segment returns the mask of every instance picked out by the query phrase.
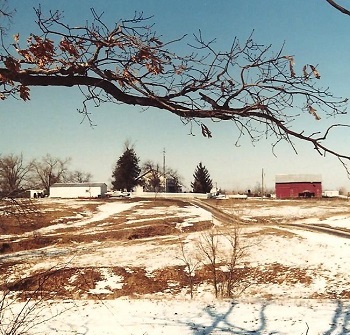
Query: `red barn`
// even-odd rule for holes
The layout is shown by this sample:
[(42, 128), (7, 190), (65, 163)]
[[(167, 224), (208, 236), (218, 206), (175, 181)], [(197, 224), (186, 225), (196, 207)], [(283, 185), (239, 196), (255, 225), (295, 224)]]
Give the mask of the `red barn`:
[(290, 174), (284, 175), (277, 175), (276, 178), (275, 188), (276, 190), (276, 198), (283, 199), (289, 198), (310, 197), (322, 197), (322, 179), (320, 175), (316, 175), (302, 174), (298, 175)]

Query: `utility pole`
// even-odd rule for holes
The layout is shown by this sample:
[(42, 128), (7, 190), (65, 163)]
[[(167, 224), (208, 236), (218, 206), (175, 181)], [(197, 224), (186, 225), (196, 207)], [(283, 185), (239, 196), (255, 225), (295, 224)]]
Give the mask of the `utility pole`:
[(166, 182), (165, 167), (166, 161), (165, 156), (166, 152), (164, 147), (163, 150), (163, 171), (164, 187), (164, 194), (166, 191)]
[(264, 192), (264, 170), (262, 167), (262, 173), (261, 177), (262, 179), (261, 192), (261, 196), (263, 200)]

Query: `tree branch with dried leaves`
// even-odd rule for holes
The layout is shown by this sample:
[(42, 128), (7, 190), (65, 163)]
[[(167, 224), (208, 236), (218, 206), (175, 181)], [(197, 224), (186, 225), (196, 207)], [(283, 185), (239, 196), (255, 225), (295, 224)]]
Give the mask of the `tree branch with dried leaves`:
[[(189, 45), (190, 53), (183, 56), (175, 53), (178, 44), (184, 41), (186, 35), (174, 41), (161, 41), (149, 24), (149, 19), (139, 14), (128, 20), (122, 20), (109, 27), (102, 21), (102, 16), (92, 10), (92, 23), (79, 27), (72, 27), (64, 22), (59, 12), (50, 12), (46, 18), (39, 7), (36, 11), (39, 34), (32, 34), (25, 40), (19, 35), (14, 35), (14, 43), (3, 44), (0, 59), (0, 99), (19, 97), (25, 101), (30, 100), (30, 88), (36, 86), (77, 87), (83, 95), (83, 108), (79, 111), (92, 123), (89, 106), (97, 106), (105, 102), (133, 105), (143, 108), (152, 107), (178, 115), (184, 123), (198, 124), (204, 136), (211, 137), (212, 133), (206, 120), (219, 121), (230, 121), (237, 127), (237, 141), (246, 133), (253, 143), (267, 137), (273, 141), (273, 147), (285, 140), (295, 149), (294, 140), (300, 140), (311, 144), (321, 155), (330, 154), (337, 157), (345, 164), (350, 156), (328, 147), (326, 141), (330, 133), (341, 127), (349, 127), (348, 124), (334, 123), (325, 127), (322, 123), (324, 117), (346, 115), (346, 99), (336, 97), (328, 89), (320, 86), (321, 77), (316, 65), (308, 64), (297, 70), (292, 56), (284, 54), (283, 47), (274, 53), (271, 47), (257, 44), (251, 36), (242, 44), (236, 37), (227, 52), (214, 49), (214, 41), (206, 42), (200, 32)], [(306, 125), (316, 121), (326, 130), (322, 132), (311, 132)], [(294, 120), (303, 119), (305, 128), (297, 129)]]

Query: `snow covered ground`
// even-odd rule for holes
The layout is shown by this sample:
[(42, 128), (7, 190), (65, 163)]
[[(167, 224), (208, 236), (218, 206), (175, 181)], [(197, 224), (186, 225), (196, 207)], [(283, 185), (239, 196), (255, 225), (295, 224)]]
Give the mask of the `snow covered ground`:
[[(54, 318), (31, 329), (31, 334), (77, 334), (102, 335), (156, 335), (160, 334), (173, 335), (236, 334), (278, 334), (282, 335), (321, 334), (350, 334), (350, 301), (313, 301), (309, 300), (255, 301), (238, 302), (230, 301), (214, 301), (170, 299), (122, 299), (114, 300), (91, 301), (65, 302), (45, 310), (47, 318), (54, 314)], [(67, 311), (55, 317), (55, 313), (60, 313), (63, 309)]]
[[(82, 230), (92, 230), (91, 224), (102, 221), (98, 229), (108, 226), (108, 219), (126, 213), (126, 224), (132, 226), (142, 221), (147, 224), (157, 215), (164, 219), (178, 217), (177, 229), (182, 232), (176, 236), (162, 236), (146, 239), (139, 242), (91, 241), (84, 244), (77, 243), (69, 246), (51, 246), (9, 254), (0, 255), (0, 262), (14, 262), (26, 259), (20, 268), (23, 274), (69, 262), (69, 266), (101, 268), (101, 277), (89, 292), (95, 299), (63, 300), (47, 301), (36, 317), (36, 326), (30, 330), (29, 334), (123, 334), (132, 335), (175, 334), (323, 334), (331, 335), (350, 334), (350, 239), (319, 232), (290, 227), (279, 227), (274, 225), (254, 224), (245, 228), (243, 232), (243, 241), (249, 245), (249, 255), (246, 261), (264, 271), (284, 265), (282, 271), (273, 273), (275, 280), (250, 286), (242, 296), (236, 299), (216, 300), (209, 284), (198, 285), (192, 301), (186, 288), (175, 296), (168, 292), (162, 292), (135, 297), (107, 298), (109, 293), (122, 289), (124, 278), (109, 271), (108, 267), (115, 266), (116, 259), (119, 267), (143, 267), (147, 273), (169, 266), (179, 265), (180, 239), (190, 251), (202, 232), (183, 233), (181, 229), (197, 222), (212, 220), (212, 215), (207, 211), (195, 206), (142, 209), (136, 202), (119, 202), (102, 204), (93, 216), (40, 229), (41, 234), (54, 234), (58, 231), (75, 226)], [(336, 208), (330, 205), (305, 207), (293, 205), (273, 206), (269, 204), (247, 205), (243, 204), (233, 210), (245, 219), (258, 220), (262, 216), (284, 221), (289, 220), (309, 226), (319, 223), (350, 230), (350, 217), (347, 213), (347, 202)], [(16, 303), (11, 310), (11, 314), (22, 307), (24, 303)], [(40, 324), (42, 318), (51, 320)], [(12, 321), (9, 314), (7, 322)]]

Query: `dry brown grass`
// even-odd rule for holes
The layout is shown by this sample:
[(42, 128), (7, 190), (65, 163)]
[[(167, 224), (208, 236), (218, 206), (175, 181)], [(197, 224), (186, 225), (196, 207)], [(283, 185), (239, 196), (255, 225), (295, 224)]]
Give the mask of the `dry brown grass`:
[[(93, 299), (112, 299), (123, 296), (138, 296), (159, 293), (169, 293), (176, 294), (185, 288), (189, 290), (189, 279), (184, 266), (170, 266), (150, 272), (141, 267), (130, 267), (126, 268), (115, 266), (108, 269), (115, 275), (120, 276), (123, 280), (123, 285), (119, 288), (115, 288), (105, 287), (110, 291), (102, 294), (94, 293), (91, 290), (95, 289), (98, 282), (102, 281), (101, 271), (107, 268), (97, 268), (93, 267), (81, 268), (68, 268), (56, 269), (42, 273), (38, 273), (22, 280), (7, 284), (7, 288), (15, 292), (24, 292), (22, 291), (34, 292), (40, 286), (40, 295), (45, 294), (54, 299), (64, 299), (73, 297), (76, 299), (83, 299), (87, 297)], [(273, 284), (299, 284), (310, 285), (312, 278), (307, 272), (307, 270), (293, 267), (288, 267), (278, 263), (274, 263), (262, 268), (258, 267), (254, 268), (250, 267), (238, 268), (235, 274), (236, 281), (244, 281), (248, 278), (253, 278), (254, 285), (257, 289), (260, 285)], [(195, 287), (204, 282), (211, 283), (211, 273), (209, 267), (203, 266), (197, 270), (193, 279), (193, 283)], [(223, 272), (218, 274), (219, 282), (223, 280), (224, 276)], [(346, 296), (347, 292), (344, 291), (340, 296)]]
[[(137, 209), (145, 213), (135, 216), (133, 210), (128, 210), (104, 220), (89, 223), (87, 227), (75, 227), (74, 223), (83, 217), (87, 218), (98, 211), (98, 206), (105, 202), (105, 200), (91, 202), (82, 200), (71, 208), (68, 203), (56, 202), (48, 203), (37, 201), (35, 205), (35, 210), (30, 217), (22, 217), (19, 223), (16, 217), (9, 216), (1, 225), (7, 234), (17, 235), (16, 237), (6, 238), (0, 245), (0, 254), (3, 254), (42, 248), (55, 245), (60, 246), (70, 245), (74, 243), (89, 243), (95, 241), (121, 241), (136, 240), (169, 235), (177, 235), (184, 232), (200, 231), (205, 230), (212, 226), (212, 221), (199, 221), (185, 227), (180, 231), (176, 226), (186, 218), (167, 214), (166, 209), (170, 207), (182, 208), (191, 205), (187, 201), (162, 199), (148, 200), (143, 200), (138, 203)], [(154, 214), (147, 214), (147, 210), (153, 210), (158, 208), (163, 212), (155, 217)], [(40, 233), (38, 229), (52, 227), (52, 232)], [(66, 227), (55, 229), (55, 225), (70, 223)], [(34, 232), (19, 239), (18, 235), (29, 232)], [(122, 202), (134, 202), (138, 199), (127, 199)], [(129, 223), (131, 213), (135, 222)], [(112, 201), (122, 201), (120, 200), (108, 200)]]
[(82, 203), (81, 206), (73, 208), (66, 204), (60, 203), (53, 203), (48, 204), (39, 200), (35, 201), (23, 200), (18, 200), (18, 206), (11, 206), (3, 201), (0, 202), (0, 233), (3, 234), (13, 235), (22, 234), (28, 232), (33, 232), (39, 229), (55, 225), (58, 223), (63, 223), (75, 221), (81, 219), (76, 215), (88, 216), (97, 211), (98, 203), (93, 204), (89, 203)]
[(248, 238), (262, 236), (277, 236), (285, 238), (290, 238), (297, 237), (298, 235), (290, 231), (288, 231), (284, 229), (275, 228), (271, 227), (264, 227), (260, 229), (252, 232), (246, 232), (244, 233), (244, 237)]
[[(54, 202), (36, 201), (32, 216), (22, 217), (20, 222), (17, 217), (6, 216), (4, 220), (0, 217), (0, 234), (13, 234), (0, 242), (0, 257), (21, 251), (41, 249), (48, 246), (73, 247), (77, 244), (83, 245), (96, 241), (110, 243), (121, 241), (126, 245), (154, 239), (159, 243), (173, 244), (173, 239), (192, 232), (205, 231), (214, 225), (211, 221), (196, 221), (179, 229), (178, 225), (186, 220), (185, 216), (177, 217), (167, 211), (170, 207), (179, 209), (192, 205), (188, 202), (176, 199), (128, 199), (113, 200), (75, 201), (73, 207), (67, 202)], [(33, 291), (41, 284), (41, 291), (53, 298), (59, 299), (72, 297), (77, 298), (108, 299), (124, 296), (137, 296), (164, 292), (176, 294), (185, 289), (189, 290), (189, 278), (183, 266), (170, 266), (150, 272), (143, 267), (130, 267), (114, 266), (107, 269), (113, 273), (123, 278), (122, 288), (110, 289), (110, 293), (96, 295), (91, 292), (102, 279), (103, 268), (95, 267), (68, 267), (33, 273), (21, 280), (6, 284), (12, 291)], [(312, 276), (306, 269), (286, 266), (277, 262), (263, 267), (247, 267), (238, 268), (235, 274), (237, 280), (251, 280), (257, 288), (266, 284), (287, 285), (301, 284), (307, 287), (312, 281)], [(267, 206), (291, 206), (296, 205), (305, 207), (324, 206), (332, 207), (333, 213), (339, 208), (339, 213), (344, 214), (344, 201), (317, 200), (288, 202), (264, 200), (241, 200), (233, 199), (222, 201), (209, 199), (207, 203), (219, 209), (239, 214), (242, 208), (263, 208)], [(114, 215), (106, 219), (79, 226), (73, 224), (82, 217), (87, 218), (98, 211), (98, 207), (106, 201), (138, 202), (134, 208)], [(291, 238), (297, 236), (291, 232), (274, 226), (269, 217), (257, 217), (256, 221), (246, 223), (247, 227), (259, 225), (261, 229), (251, 232), (244, 231), (242, 236), (247, 239), (262, 236), (276, 236), (284, 238)], [(20, 263), (6, 261), (6, 257), (1, 257), (0, 262), (0, 273), (2, 278), (8, 278)], [(210, 282), (211, 274), (207, 267), (203, 266), (197, 270), (193, 279), (194, 286)], [(310, 297), (332, 297), (333, 292), (312, 292)], [(350, 292), (346, 290), (336, 296), (339, 298), (350, 298)], [(50, 228), (43, 233), (37, 232), (41, 228)], [(55, 229), (57, 224), (62, 224), (61, 228)], [(218, 279), (225, 277), (222, 272)], [(154, 214), (159, 209), (160, 215)]]

